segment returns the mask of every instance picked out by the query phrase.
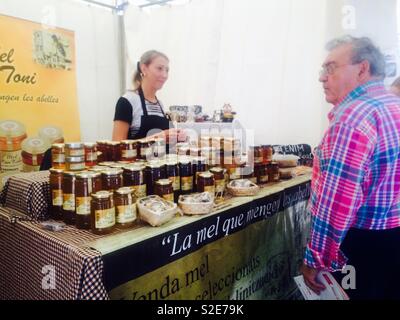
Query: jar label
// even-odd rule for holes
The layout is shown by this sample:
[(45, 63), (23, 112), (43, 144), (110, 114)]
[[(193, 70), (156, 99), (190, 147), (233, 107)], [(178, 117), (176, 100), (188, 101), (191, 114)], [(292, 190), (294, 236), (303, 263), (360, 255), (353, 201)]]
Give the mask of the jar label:
[(73, 194), (65, 194), (64, 192), (63, 197), (63, 210), (70, 211), (75, 211), (75, 195)]
[(218, 193), (223, 193), (225, 190), (225, 180), (216, 180), (215, 183), (215, 192)]
[(22, 161), (21, 150), (16, 150), (18, 151), (0, 151), (0, 164), (1, 172), (17, 172), (22, 170)]
[(116, 219), (117, 223), (127, 223), (136, 220), (137, 215), (136, 210), (136, 205), (134, 204), (127, 204), (129, 205), (125, 205), (117, 206), (117, 214)]
[(174, 202), (174, 194), (172, 193), (168, 194), (166, 194), (162, 196), (162, 198), (168, 201)]
[(53, 154), (52, 157), (52, 162), (55, 163), (65, 163), (65, 154)]
[(84, 149), (69, 149), (69, 153), (68, 151), (69, 156), (84, 156)]
[(93, 161), (97, 161), (97, 153), (95, 152), (89, 152), (91, 153), (87, 153), (85, 156), (85, 160), (88, 162)]
[(146, 195), (146, 186), (145, 184), (143, 185), (135, 186), (131, 186), (132, 189), (135, 196), (140, 197), (145, 197)]
[(40, 170), (40, 166), (38, 165), (30, 165), (23, 163), (22, 170), (24, 172), (31, 172), (38, 171)]
[(213, 196), (215, 193), (215, 186), (205, 186), (204, 188), (204, 192), (208, 192), (212, 194)]
[(63, 206), (63, 195), (62, 190), (52, 190), (52, 205), (55, 206)]
[(89, 215), (91, 212), (91, 197), (76, 197), (76, 213), (80, 215)]
[(267, 183), (268, 181), (268, 177), (269, 179), (268, 175), (263, 175), (261, 176), (260, 177), (260, 182), (263, 183)]
[(178, 176), (172, 176), (168, 178), (172, 181), (173, 190), (175, 191), (180, 190), (180, 177)]
[(263, 157), (262, 156), (260, 157), (255, 157), (254, 159), (254, 163), (262, 163), (263, 161)]
[(279, 173), (273, 175), (273, 180), (275, 181), (279, 181), (279, 176), (280, 178)]
[(182, 191), (188, 191), (193, 189), (193, 177), (181, 177), (182, 181), (180, 182), (182, 183), (181, 188)]
[(255, 184), (257, 183), (257, 178), (256, 177), (252, 177), (248, 179)]
[(122, 158), (129, 159), (135, 158), (137, 155), (137, 150), (135, 149), (131, 150), (122, 150)]
[(33, 166), (37, 166), (38, 164), (38, 159), (37, 155), (32, 155), (32, 164)]
[(95, 228), (98, 229), (102, 229), (111, 227), (115, 225), (115, 207), (111, 207), (113, 208), (100, 210), (95, 210)]
[(83, 162), (78, 162), (80, 163), (70, 163), (68, 164), (69, 168), (69, 170), (82, 170), (86, 167), (85, 166)]

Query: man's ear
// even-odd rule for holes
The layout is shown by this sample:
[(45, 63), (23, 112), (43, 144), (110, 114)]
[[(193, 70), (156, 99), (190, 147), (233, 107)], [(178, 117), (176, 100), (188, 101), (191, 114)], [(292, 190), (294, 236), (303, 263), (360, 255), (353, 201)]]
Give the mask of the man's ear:
[(363, 60), (359, 65), (360, 67), (358, 73), (359, 80), (361, 81), (365, 80), (371, 76), (370, 65), (369, 61), (365, 60)]

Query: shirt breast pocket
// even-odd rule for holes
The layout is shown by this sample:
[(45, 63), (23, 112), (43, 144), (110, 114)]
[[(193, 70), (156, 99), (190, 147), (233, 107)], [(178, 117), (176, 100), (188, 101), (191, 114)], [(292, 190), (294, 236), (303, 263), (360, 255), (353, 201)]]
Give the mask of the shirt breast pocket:
[(326, 150), (324, 150), (323, 145), (321, 142), (314, 150), (314, 153), (315, 161), (319, 168), (320, 172), (325, 172), (326, 170), (327, 172), (329, 159), (326, 154)]

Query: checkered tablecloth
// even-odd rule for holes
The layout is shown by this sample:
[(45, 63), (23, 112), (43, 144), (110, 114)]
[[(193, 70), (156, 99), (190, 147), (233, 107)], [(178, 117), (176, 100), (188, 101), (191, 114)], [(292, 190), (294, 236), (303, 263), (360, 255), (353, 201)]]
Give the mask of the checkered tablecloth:
[(49, 204), (51, 203), (50, 196), (49, 171), (41, 171), (39, 172), (35, 172), (15, 174), (9, 178), (0, 194), (0, 203), (5, 207), (11, 208), (22, 212), (34, 219), (40, 221), (45, 220), (49, 218)]
[(23, 221), (28, 217), (22, 213), (9, 208), (0, 208), (0, 300), (11, 299), (15, 300), (24, 299), (70, 300), (74, 299), (79, 300), (97, 299), (102, 300), (108, 299), (108, 295), (103, 284), (103, 261), (100, 253), (84, 244), (101, 237), (84, 230), (79, 230), (74, 227), (70, 226), (59, 232), (44, 230), (38, 221)]

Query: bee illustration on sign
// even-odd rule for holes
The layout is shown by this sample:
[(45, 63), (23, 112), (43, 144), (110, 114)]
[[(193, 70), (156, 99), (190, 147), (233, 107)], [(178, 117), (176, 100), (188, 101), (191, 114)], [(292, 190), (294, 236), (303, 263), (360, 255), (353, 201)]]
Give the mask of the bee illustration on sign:
[(72, 62), (70, 46), (69, 40), (63, 36), (53, 32), (43, 31), (35, 31), (33, 35), (34, 39), (33, 58), (36, 63), (41, 64), (49, 68), (71, 70), (71, 66)]

